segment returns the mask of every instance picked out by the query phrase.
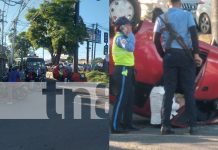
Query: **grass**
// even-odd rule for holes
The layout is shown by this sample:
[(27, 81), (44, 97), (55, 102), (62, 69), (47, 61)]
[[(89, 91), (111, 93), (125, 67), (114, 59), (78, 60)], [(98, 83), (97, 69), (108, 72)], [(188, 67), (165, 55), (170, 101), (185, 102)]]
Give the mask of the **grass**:
[(103, 72), (96, 71), (92, 71), (90, 72), (86, 72), (86, 75), (88, 82), (98, 82), (105, 83), (109, 83), (109, 75)]

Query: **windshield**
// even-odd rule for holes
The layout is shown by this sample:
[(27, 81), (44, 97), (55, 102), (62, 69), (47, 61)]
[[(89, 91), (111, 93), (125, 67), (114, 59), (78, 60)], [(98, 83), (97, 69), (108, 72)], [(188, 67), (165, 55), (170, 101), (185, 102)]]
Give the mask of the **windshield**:
[(44, 62), (34, 62), (30, 61), (32, 62), (27, 62), (27, 67), (28, 69), (32, 69), (37, 70), (35, 69), (43, 68), (41, 69), (45, 68), (45, 66)]

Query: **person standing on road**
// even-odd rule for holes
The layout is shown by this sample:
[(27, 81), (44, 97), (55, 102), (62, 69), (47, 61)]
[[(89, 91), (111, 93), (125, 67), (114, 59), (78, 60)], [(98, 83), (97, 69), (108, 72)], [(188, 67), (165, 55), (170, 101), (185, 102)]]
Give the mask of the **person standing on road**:
[(9, 73), (8, 74), (8, 82), (19, 82), (20, 80), (19, 69), (17, 67), (13, 67)]
[[(164, 97), (162, 107), (162, 121), (161, 134), (172, 134), (175, 132), (171, 130), (170, 123), (170, 117), (172, 106), (172, 101), (173, 97), (178, 85), (179, 85), (184, 93), (185, 99), (185, 106), (186, 114), (189, 120), (189, 131), (191, 135), (194, 131), (194, 127), (196, 122), (196, 115), (194, 95), (194, 87), (196, 64), (199, 66), (202, 64), (202, 60), (199, 55), (199, 47), (197, 31), (195, 22), (193, 17), (191, 13), (187, 11), (181, 9), (181, 0), (168, 0), (169, 10), (164, 14), (157, 18), (154, 29), (154, 35), (153, 39), (157, 50), (162, 58), (163, 56), (164, 82), (165, 95)], [(163, 50), (160, 39), (163, 33), (163, 40), (165, 51)], [(173, 29), (176, 32), (172, 32)]]
[(112, 132), (115, 133), (120, 133), (134, 130), (138, 130), (132, 124), (132, 117), (134, 93), (133, 83), (134, 75), (134, 59), (135, 39), (133, 32), (132, 34), (132, 29), (131, 22), (125, 17), (119, 17), (115, 22), (115, 26), (116, 34), (114, 38), (112, 49), (112, 54), (113, 60), (115, 64), (115, 68), (113, 73), (112, 75), (112, 79), (115, 83), (118, 91), (116, 97), (116, 99), (113, 111), (112, 122)]

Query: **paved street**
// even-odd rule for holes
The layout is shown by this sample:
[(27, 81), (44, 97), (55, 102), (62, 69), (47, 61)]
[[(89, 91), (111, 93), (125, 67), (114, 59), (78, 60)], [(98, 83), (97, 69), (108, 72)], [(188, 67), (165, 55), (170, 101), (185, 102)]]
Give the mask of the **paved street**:
[(134, 117), (135, 121), (133, 122), (142, 129), (141, 130), (136, 132), (132, 132), (127, 134), (111, 134), (110, 137), (110, 150), (217, 150), (218, 148), (218, 125), (203, 126), (199, 126), (198, 129), (198, 133), (195, 135), (190, 135), (187, 133), (187, 129), (173, 129), (177, 132), (176, 133), (175, 135), (171, 135), (165, 136), (160, 135), (160, 129), (156, 127), (151, 127), (153, 126), (149, 125), (149, 120), (145, 119), (136, 115)]
[[(100, 99), (97, 106), (92, 105), (91, 101), (87, 94), (87, 93), (81, 91), (78, 93), (74, 93), (80, 95), (80, 96), (76, 98), (73, 105), (77, 108), (81, 108), (82, 112), (82, 119), (39, 119), (34, 119), (34, 118), (44, 118), (44, 107), (40, 106), (47, 103), (40, 103), (37, 101), (42, 101), (46, 99), (40, 99), (44, 96), (37, 94), (39, 90), (35, 92), (30, 92), (25, 100), (18, 102), (14, 100), (12, 104), (2, 103), (0, 105), (0, 110), (6, 114), (1, 114), (1, 118), (6, 116), (11, 117), (23, 118), (22, 117), (29, 119), (12, 119), (0, 120), (0, 150), (90, 150), (104, 150), (108, 149), (109, 134), (108, 129), (108, 116), (105, 112), (105, 108), (104, 103), (108, 98), (104, 95), (99, 94)], [(90, 110), (95, 106), (97, 114), (101, 116), (104, 119), (90, 119)], [(61, 105), (60, 101), (63, 99), (57, 96), (56, 102), (57, 100), (58, 110)], [(82, 99), (81, 103), (77, 102), (81, 96)], [(62, 88), (66, 89), (69, 88), (67, 85)], [(69, 110), (68, 107), (73, 108), (70, 105), (65, 108)], [(7, 107), (8, 111), (4, 109)], [(104, 93), (103, 91), (98, 93)], [(8, 110), (16, 110), (14, 111), (10, 111)], [(25, 112), (31, 112), (27, 114)], [(33, 117), (33, 119), (28, 118)], [(60, 89), (61, 87), (57, 87)]]

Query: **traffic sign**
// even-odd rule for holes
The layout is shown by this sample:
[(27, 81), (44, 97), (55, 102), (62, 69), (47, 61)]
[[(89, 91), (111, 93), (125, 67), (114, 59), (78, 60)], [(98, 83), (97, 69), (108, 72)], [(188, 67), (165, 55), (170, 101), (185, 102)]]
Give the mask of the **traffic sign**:
[(94, 30), (90, 28), (87, 28), (88, 37), (87, 38), (88, 41), (91, 42), (101, 43), (101, 30), (97, 29), (96, 32), (94, 28)]

